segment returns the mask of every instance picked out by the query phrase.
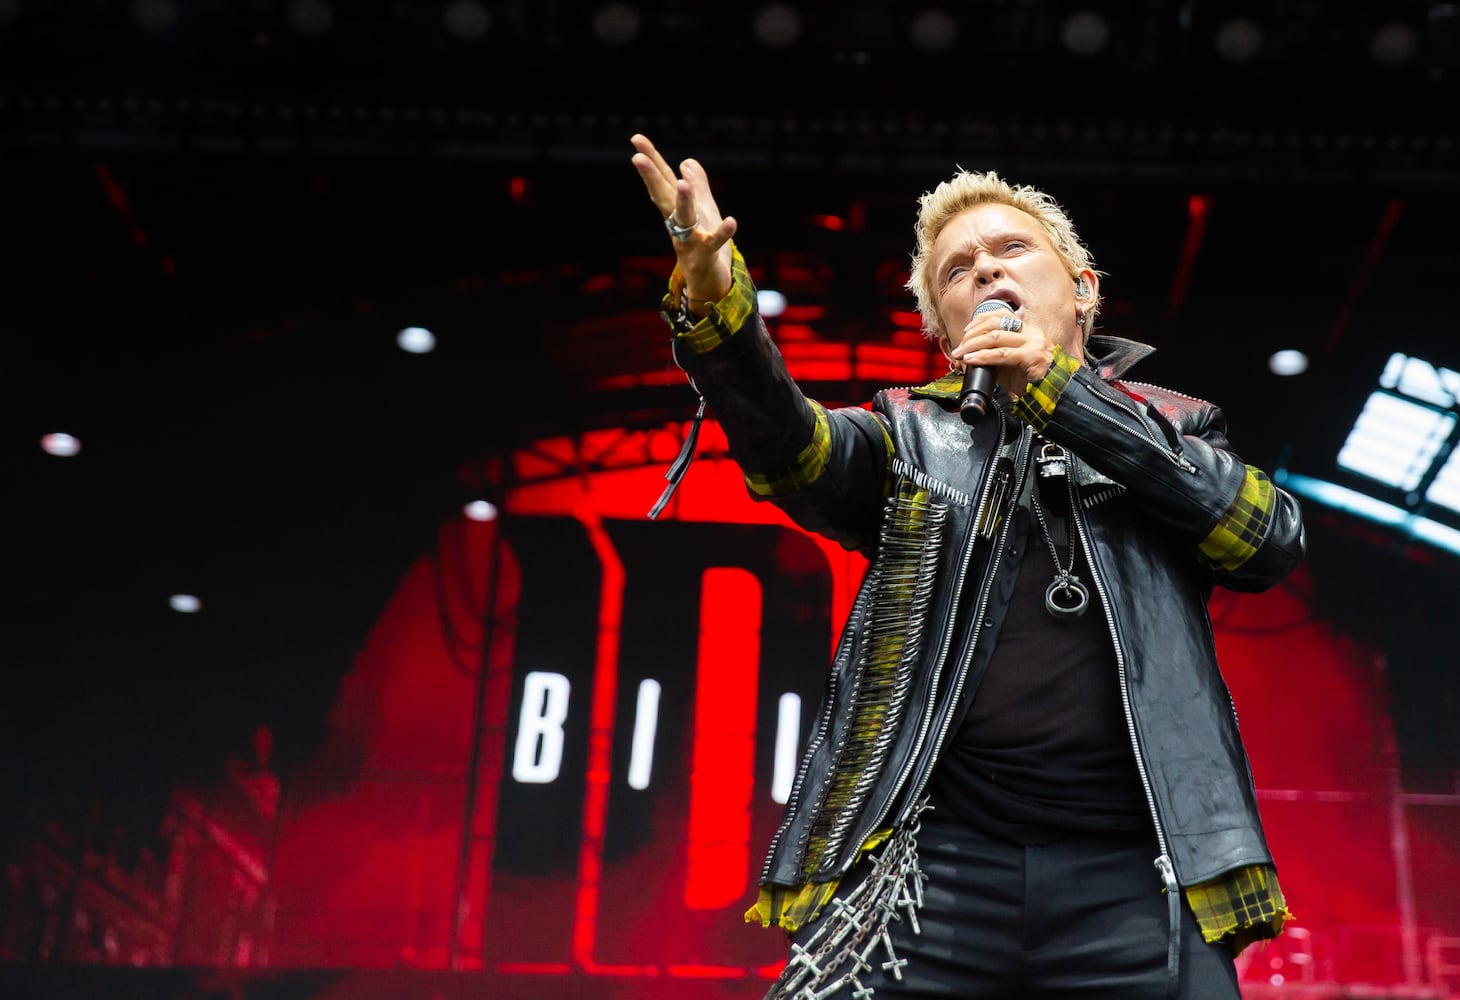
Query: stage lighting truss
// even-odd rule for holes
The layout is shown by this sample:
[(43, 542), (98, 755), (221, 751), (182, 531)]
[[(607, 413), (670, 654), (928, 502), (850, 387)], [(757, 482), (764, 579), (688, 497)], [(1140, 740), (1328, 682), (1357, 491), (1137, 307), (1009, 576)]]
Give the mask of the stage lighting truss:
[(1397, 352), (1390, 357), (1379, 380), (1379, 387), (1369, 396), (1337, 457), (1339, 467), (1375, 480), (1402, 492), (1409, 508), (1436, 503), (1460, 514), (1460, 466), (1455, 449), (1456, 429), (1460, 422), (1456, 399), (1460, 397), (1460, 373)]
[(1460, 373), (1405, 354), (1392, 353), (1380, 375), (1378, 387), (1369, 395), (1337, 455), (1338, 470), (1356, 485), (1351, 487), (1280, 469), (1276, 478), (1283, 486), (1320, 503), (1396, 529), (1401, 535), (1460, 554), (1460, 531), (1451, 522), (1460, 521), (1460, 390)]

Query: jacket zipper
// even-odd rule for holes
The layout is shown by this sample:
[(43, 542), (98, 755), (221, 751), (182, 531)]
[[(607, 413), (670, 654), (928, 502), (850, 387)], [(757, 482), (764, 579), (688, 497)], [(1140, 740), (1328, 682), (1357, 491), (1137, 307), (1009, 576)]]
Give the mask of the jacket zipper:
[[(974, 632), (967, 647), (967, 655), (957, 674), (952, 692), (952, 705), (957, 705), (966, 676), (968, 666), (983, 626), (986, 607), (998, 566), (1014, 519), (1006, 515), (988, 568), (975, 612)], [(907, 763), (895, 784), (885, 806), (870, 828), (874, 831), (880, 828), (903, 786), (920, 759), (920, 750), (936, 709), (937, 680), (935, 676), (920, 731)], [(1032, 436), (1022, 432), (1016, 454), (1014, 487), (1009, 493), (1011, 509), (1021, 495), (1028, 462), (1028, 443)], [(978, 535), (976, 523), (972, 528), (954, 593), (954, 600), (961, 593)], [(904, 806), (900, 821), (913, 809), (925, 790), (932, 772), (928, 767)], [(932, 754), (934, 759), (939, 754), (956, 711), (949, 711), (934, 740)], [(992, 489), (997, 463), (997, 451), (994, 460), (990, 462), (990, 474), (980, 492), (980, 506), (988, 490)], [(942, 662), (951, 643), (953, 630), (947, 629), (937, 662)], [(999, 409), (1001, 441), (1005, 430), (1005, 417)]]
[[(1167, 454), (1170, 459), (1186, 472), (1197, 472), (1196, 466), (1183, 456), (1164, 445), (1151, 434), (1144, 417), (1130, 406), (1117, 394), (1109, 399), (1137, 418), (1147, 433), (1143, 440), (1149, 440), (1160, 450)], [(1150, 387), (1207, 407), (1213, 407), (1211, 403), (1200, 398), (1143, 382), (1128, 382), (1129, 385)], [(1141, 438), (1123, 425), (1103, 413), (1077, 401), (1078, 405), (1095, 415), (1120, 428), (1130, 435)], [(1228, 698), (1233, 719), (1240, 731), (1240, 723), (1234, 701), (1228, 691)]]
[(1124, 716), (1138, 772), (1155, 830), (1159, 853), (1155, 865), (1168, 893), (1177, 892), (1178, 886), (1164, 830), (1156, 804), (1153, 789), (1136, 728), (1128, 682), (1126, 657), (1114, 623), (1106, 588), (1096, 565), (1096, 561), (1085, 523), (1081, 514), (1074, 465), (1077, 460), (1073, 454), (1067, 452), (1067, 479), (1070, 498), (1070, 515), (1074, 520), (1082, 547), (1085, 552), (1092, 579), (1101, 600), (1102, 607), (1117, 661), (1119, 687)]
[[(761, 877), (762, 884), (768, 879), (780, 842), (792, 823), (803, 789), (805, 778), (815, 751), (825, 739), (830, 726), (833, 713), (830, 708), (835, 703), (836, 693), (834, 688), (827, 692), (826, 701), (829, 710), (822, 713), (817, 723), (817, 730), (802, 755), (800, 765), (783, 813), (783, 818), (765, 853)], [(860, 590), (850, 613), (849, 620), (861, 619), (859, 613), (865, 605), (866, 592)], [(845, 661), (834, 663), (829, 684), (835, 685), (837, 677)], [(919, 387), (903, 385), (902, 389), (910, 392)], [(797, 858), (797, 868), (804, 862), (804, 858)], [(991, 475), (985, 485), (984, 493), (992, 479)], [(964, 570), (966, 572), (967, 555)]]
[(1132, 415), (1145, 431), (1144, 435), (1138, 434), (1124, 424), (1103, 412), (1076, 399), (1076, 405), (1093, 416), (1119, 429), (1130, 436), (1152, 445), (1182, 470), (1189, 473), (1197, 473), (1197, 467), (1182, 455), (1169, 447), (1152, 433), (1144, 418), (1120, 399), (1116, 397), (1108, 400)]

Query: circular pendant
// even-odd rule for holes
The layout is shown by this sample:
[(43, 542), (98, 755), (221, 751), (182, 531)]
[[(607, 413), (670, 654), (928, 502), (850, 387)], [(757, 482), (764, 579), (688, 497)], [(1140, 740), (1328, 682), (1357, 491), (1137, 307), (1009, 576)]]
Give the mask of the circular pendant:
[(1049, 614), (1058, 619), (1065, 619), (1078, 617), (1084, 614), (1089, 605), (1089, 592), (1077, 576), (1060, 573), (1046, 590), (1046, 608)]

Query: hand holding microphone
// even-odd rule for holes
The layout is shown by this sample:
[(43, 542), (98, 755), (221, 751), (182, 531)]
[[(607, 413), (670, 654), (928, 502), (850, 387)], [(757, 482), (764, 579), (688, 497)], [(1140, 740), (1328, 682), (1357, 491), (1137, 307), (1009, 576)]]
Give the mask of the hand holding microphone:
[[(973, 424), (985, 413), (991, 400), (996, 382), (994, 369), (985, 366), (965, 366), (962, 387), (959, 397), (959, 409), (961, 417), (966, 424)], [(1020, 324), (1017, 317), (1012, 316), (1013, 308), (1008, 302), (1000, 299), (986, 299), (972, 311), (972, 318), (994, 311), (1003, 310), (1010, 312), (1011, 316), (1004, 319), (1005, 328), (1017, 330)]]

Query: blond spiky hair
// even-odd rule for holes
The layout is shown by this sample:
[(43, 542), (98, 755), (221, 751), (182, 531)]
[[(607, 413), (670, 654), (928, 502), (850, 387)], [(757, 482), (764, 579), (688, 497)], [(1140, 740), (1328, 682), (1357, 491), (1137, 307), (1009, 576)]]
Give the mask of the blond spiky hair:
[[(943, 229), (956, 215), (974, 206), (987, 203), (1004, 204), (1025, 212), (1041, 224), (1074, 279), (1084, 269), (1095, 270), (1092, 255), (1081, 241), (1064, 209), (1048, 194), (1030, 186), (1009, 184), (992, 171), (974, 172), (959, 168), (953, 177), (921, 196), (915, 230), (917, 242), (907, 287), (915, 295), (925, 334), (937, 343), (946, 335), (936, 307), (935, 276), (928, 269), (930, 252)], [(1098, 298), (1086, 310), (1085, 337), (1093, 329), (1100, 305)]]

